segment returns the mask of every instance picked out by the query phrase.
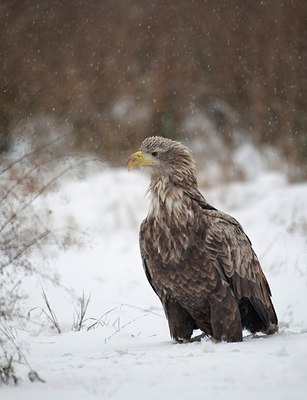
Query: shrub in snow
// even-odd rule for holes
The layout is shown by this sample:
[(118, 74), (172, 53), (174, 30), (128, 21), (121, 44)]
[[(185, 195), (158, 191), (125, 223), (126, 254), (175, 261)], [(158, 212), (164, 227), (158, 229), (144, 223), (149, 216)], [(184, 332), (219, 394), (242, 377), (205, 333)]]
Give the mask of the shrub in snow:
[[(13, 155), (9, 158), (2, 155), (0, 174), (0, 306), (0, 383), (17, 383), (18, 379), (15, 373), (15, 364), (22, 362), (28, 364), (24, 355), (17, 341), (12, 325), (17, 326), (23, 325), (28, 317), (22, 301), (28, 296), (22, 287), (22, 280), (28, 276), (37, 276), (42, 280), (48, 280), (58, 284), (57, 275), (51, 273), (46, 267), (42, 268), (43, 262), (47, 257), (45, 245), (46, 241), (61, 247), (68, 245), (66, 231), (62, 236), (60, 231), (55, 234), (50, 227), (46, 225), (35, 211), (34, 204), (35, 200), (56, 184), (59, 178), (74, 168), (92, 160), (77, 156), (67, 157), (59, 164), (48, 144), (32, 152), (28, 150), (22, 155)], [(29, 255), (33, 253), (41, 253), (41, 263), (37, 265), (30, 261)], [(38, 375), (30, 369), (30, 381), (37, 380)]]

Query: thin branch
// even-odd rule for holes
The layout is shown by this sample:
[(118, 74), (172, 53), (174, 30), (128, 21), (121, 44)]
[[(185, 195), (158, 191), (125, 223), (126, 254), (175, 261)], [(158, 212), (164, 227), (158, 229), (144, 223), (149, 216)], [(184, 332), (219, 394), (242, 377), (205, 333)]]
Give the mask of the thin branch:
[(57, 181), (67, 173), (73, 169), (73, 168), (77, 168), (90, 162), (93, 162), (93, 160), (82, 160), (82, 161), (74, 165), (73, 167), (71, 166), (68, 167), (63, 170), (53, 178), (49, 180), (49, 182), (43, 186), (41, 190), (28, 201), (23, 203), (21, 207), (15, 212), (12, 215), (0, 228), (0, 233), (16, 218), (31, 205), (33, 204), (36, 199), (49, 188)]
[(50, 232), (51, 231), (47, 231), (36, 237), (19, 251), (13, 258), (11, 258), (5, 263), (1, 265), (1, 268), (4, 268), (11, 264), (14, 261), (19, 258), (34, 245), (38, 243), (40, 241), (47, 237)]
[[(101, 325), (102, 323), (102, 319), (106, 317), (109, 314), (118, 308), (119, 307), (115, 307), (110, 310), (109, 310), (97, 319), (91, 318), (88, 319), (91, 320), (95, 320), (95, 322), (87, 328), (87, 332), (88, 331), (94, 328), (98, 325)], [(106, 324), (104, 321), (102, 326), (106, 325)]]
[(0, 176), (9, 170), (13, 167), (21, 162), (26, 159), (31, 157), (33, 155), (46, 149), (61, 140), (62, 139), (58, 138), (48, 143), (47, 144), (37, 148), (30, 152), (25, 154), (18, 159), (12, 162), (7, 166), (0, 171)]
[(105, 342), (111, 338), (116, 334), (129, 325), (138, 320), (144, 318), (150, 314), (148, 313), (143, 315), (142, 315), (130, 321), (118, 328), (117, 328), (115, 332), (105, 339)]

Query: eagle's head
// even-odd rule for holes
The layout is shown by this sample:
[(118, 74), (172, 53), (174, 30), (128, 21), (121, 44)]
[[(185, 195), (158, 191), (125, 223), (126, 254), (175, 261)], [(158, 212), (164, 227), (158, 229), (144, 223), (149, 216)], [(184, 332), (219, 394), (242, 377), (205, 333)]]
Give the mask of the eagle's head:
[(149, 170), (152, 180), (157, 180), (163, 178), (169, 178), (173, 183), (188, 185), (196, 185), (196, 180), (195, 163), (191, 151), (181, 143), (167, 138), (156, 136), (152, 136), (144, 140), (140, 146), (140, 150), (130, 156), (128, 162), (128, 168), (129, 170), (141, 167), (145, 167)]

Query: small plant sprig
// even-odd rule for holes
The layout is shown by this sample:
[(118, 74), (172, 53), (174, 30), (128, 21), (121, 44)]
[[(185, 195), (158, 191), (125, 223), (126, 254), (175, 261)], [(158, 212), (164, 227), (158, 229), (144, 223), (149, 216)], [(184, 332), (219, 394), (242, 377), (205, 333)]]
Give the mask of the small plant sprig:
[(61, 329), (55, 313), (52, 309), (49, 301), (43, 287), (42, 288), (42, 293), (43, 299), (46, 305), (47, 309), (48, 310), (42, 309), (41, 308), (42, 312), (52, 324), (52, 326), (54, 326), (58, 333), (61, 334)]
[(81, 329), (85, 326), (85, 322), (87, 321), (86, 315), (89, 303), (91, 298), (91, 294), (86, 298), (84, 293), (84, 291), (82, 295), (79, 299), (79, 301), (78, 308), (75, 307), (75, 312), (74, 317), (73, 328), (71, 328), (75, 331), (81, 331)]

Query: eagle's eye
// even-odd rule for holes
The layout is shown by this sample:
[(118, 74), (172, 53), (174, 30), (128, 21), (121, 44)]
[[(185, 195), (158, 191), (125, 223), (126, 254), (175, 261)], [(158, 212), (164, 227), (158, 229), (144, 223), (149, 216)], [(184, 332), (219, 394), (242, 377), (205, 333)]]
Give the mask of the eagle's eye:
[(157, 151), (153, 152), (150, 154), (155, 157), (159, 154), (158, 153)]

